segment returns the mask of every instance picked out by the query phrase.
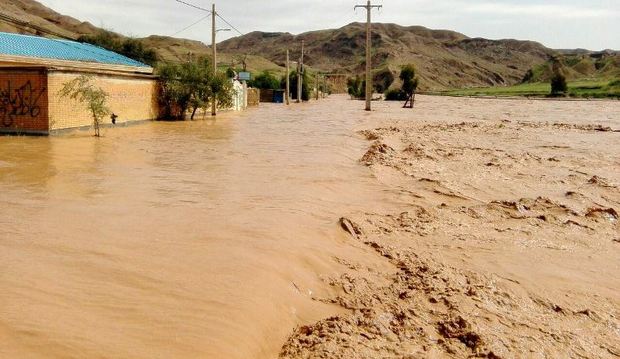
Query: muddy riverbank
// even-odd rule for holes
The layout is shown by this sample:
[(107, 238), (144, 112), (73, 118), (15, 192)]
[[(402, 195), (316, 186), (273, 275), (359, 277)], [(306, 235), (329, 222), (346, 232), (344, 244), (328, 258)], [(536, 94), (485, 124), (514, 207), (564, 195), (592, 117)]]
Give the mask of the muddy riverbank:
[(350, 311), (297, 329), (282, 350), (281, 358), (366, 358), (479, 357), (502, 358), (531, 357), (612, 358), (620, 356), (620, 279), (620, 226), (617, 219), (620, 208), (620, 133), (620, 106), (616, 103), (508, 101), (422, 97), (416, 110), (407, 115), (388, 103), (378, 110), (387, 114), (385, 118), (358, 133), (369, 141), (369, 149), (360, 160), (382, 184), (398, 192), (401, 199), (411, 204), (404, 210), (382, 211), (369, 207), (364, 211), (345, 215), (340, 224), (353, 243), (362, 243), (392, 268), (384, 273), (365, 262), (340, 260), (349, 267), (325, 281), (340, 292), (335, 296), (316, 298), (321, 302), (337, 304)]

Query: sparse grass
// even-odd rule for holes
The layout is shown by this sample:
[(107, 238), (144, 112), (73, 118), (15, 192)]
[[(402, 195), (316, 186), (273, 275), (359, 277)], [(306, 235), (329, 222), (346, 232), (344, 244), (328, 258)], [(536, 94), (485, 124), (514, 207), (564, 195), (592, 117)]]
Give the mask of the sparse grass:
[[(528, 83), (507, 87), (472, 88), (468, 89), (458, 89), (441, 92), (441, 94), (455, 96), (491, 96), (506, 97), (517, 96), (540, 97), (547, 97), (551, 91), (551, 87), (549, 83)], [(568, 83), (568, 96), (579, 98), (620, 98), (620, 80), (608, 80), (594, 79), (592, 80), (583, 80), (573, 81)]]

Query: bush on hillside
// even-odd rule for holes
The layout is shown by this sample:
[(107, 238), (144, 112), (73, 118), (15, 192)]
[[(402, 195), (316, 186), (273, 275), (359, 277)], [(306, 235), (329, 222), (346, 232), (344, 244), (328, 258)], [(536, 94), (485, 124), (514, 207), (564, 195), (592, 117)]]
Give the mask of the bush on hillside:
[(109, 31), (103, 30), (93, 35), (83, 35), (78, 38), (78, 41), (84, 43), (88, 43), (123, 55), (134, 60), (147, 64), (154, 67), (158, 61), (156, 52), (152, 49), (146, 48), (142, 42), (136, 39), (128, 38), (122, 38)]

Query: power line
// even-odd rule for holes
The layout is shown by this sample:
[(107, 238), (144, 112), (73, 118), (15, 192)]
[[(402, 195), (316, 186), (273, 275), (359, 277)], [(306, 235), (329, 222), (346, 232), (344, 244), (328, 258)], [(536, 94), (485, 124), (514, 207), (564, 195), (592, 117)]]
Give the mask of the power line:
[(229, 26), (238, 33), (242, 36), (246, 35), (240, 31), (234, 26), (220, 15), (219, 12), (216, 12), (216, 16), (217, 16)]
[[(219, 12), (215, 12), (215, 15), (218, 17), (232, 29), (238, 33), (242, 36), (245, 35), (244, 33), (239, 30), (233, 25), (223, 17), (221, 16)], [(175, 1), (196, 9), (207, 12), (211, 15), (212, 11), (193, 4), (180, 0), (175, 0)], [(190, 27), (194, 25), (196, 24), (191, 24)], [(182, 30), (183, 31), (187, 29)]]
[(201, 18), (197, 21), (186, 27), (181, 30), (178, 31), (171, 35), (169, 36), (172, 37), (173, 37), (181, 33), (198, 24), (210, 17), (212, 16), (210, 14)]
[(196, 9), (210, 13), (212, 11), (193, 4), (180, 0), (175, 0), (175, 1), (183, 4)]

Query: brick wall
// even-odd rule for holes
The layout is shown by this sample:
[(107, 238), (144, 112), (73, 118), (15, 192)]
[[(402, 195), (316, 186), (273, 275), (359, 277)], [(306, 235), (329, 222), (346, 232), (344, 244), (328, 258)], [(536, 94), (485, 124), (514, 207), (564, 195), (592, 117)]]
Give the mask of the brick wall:
[(11, 133), (47, 133), (48, 129), (48, 87), (46, 73), (45, 69), (0, 69), (0, 132)]
[[(116, 124), (121, 124), (126, 122), (157, 119), (158, 115), (157, 92), (157, 84), (155, 79), (115, 75), (93, 74), (94, 84), (109, 93), (108, 106), (117, 117)], [(84, 104), (59, 96), (58, 93), (65, 84), (81, 75), (80, 73), (50, 71), (48, 75), (49, 99), (49, 116), (50, 130), (92, 126), (92, 116)], [(111, 124), (111, 118), (107, 117), (102, 121), (104, 125)]]

